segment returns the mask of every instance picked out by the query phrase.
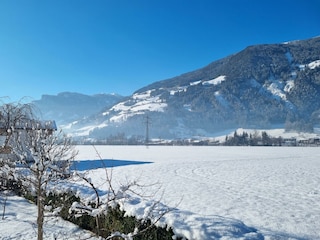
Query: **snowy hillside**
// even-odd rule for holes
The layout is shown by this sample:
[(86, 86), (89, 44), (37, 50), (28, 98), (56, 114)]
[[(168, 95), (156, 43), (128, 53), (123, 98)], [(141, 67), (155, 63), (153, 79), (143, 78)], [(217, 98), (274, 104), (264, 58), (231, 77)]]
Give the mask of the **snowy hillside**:
[(136, 115), (143, 114), (147, 111), (153, 111), (162, 112), (165, 110), (163, 109), (167, 107), (167, 104), (161, 101), (160, 96), (152, 96), (152, 90), (145, 92), (139, 94), (137, 93), (133, 95), (131, 99), (128, 100), (115, 105), (110, 110), (110, 111), (102, 113), (102, 115), (106, 116), (110, 114), (110, 112), (117, 112), (117, 116), (112, 116), (110, 119), (111, 122), (121, 122), (126, 120), (131, 117)]
[(197, 136), (212, 136), (219, 131), (240, 128), (250, 128), (254, 129), (267, 128), (280, 124), (289, 130), (306, 131), (312, 131), (313, 127), (320, 124), (320, 61), (319, 57), (320, 47), (320, 37), (311, 39), (286, 43), (250, 46), (240, 52), (209, 64), (205, 67), (167, 80), (156, 82), (137, 91), (131, 96), (95, 115), (82, 121), (77, 121), (68, 126), (69, 131), (79, 135), (97, 139), (101, 139), (111, 135), (124, 134), (128, 136), (145, 135), (145, 117), (151, 118), (150, 136), (154, 138), (181, 138)]

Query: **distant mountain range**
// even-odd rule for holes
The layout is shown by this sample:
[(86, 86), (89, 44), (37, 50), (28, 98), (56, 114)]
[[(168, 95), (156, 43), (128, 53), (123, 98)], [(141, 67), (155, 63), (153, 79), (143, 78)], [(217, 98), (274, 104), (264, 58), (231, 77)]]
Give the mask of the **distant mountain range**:
[(68, 92), (64, 92), (57, 95), (43, 95), (40, 100), (33, 101), (32, 104), (35, 105), (36, 113), (38, 113), (40, 118), (44, 119), (55, 120), (58, 125), (63, 125), (71, 123), (75, 121), (82, 120), (92, 115), (96, 114), (103, 108), (112, 106), (122, 99), (123, 99), (123, 96), (116, 94), (98, 94), (90, 96), (84, 94)]
[(123, 134), (127, 136), (134, 136), (145, 135), (147, 124), (151, 138), (180, 138), (196, 136), (209, 136), (227, 129), (234, 129), (239, 127), (250, 128), (270, 128), (277, 125), (300, 131), (312, 131), (313, 127), (320, 123), (320, 36), (311, 39), (277, 44), (267, 44), (250, 46), (242, 51), (212, 63), (200, 69), (186, 73), (170, 79), (156, 82), (136, 91), (132, 96), (122, 97), (117, 95), (97, 96), (90, 97), (77, 94), (64, 93), (57, 96), (43, 96), (41, 100), (36, 103), (48, 119), (56, 119), (65, 124), (65, 129), (75, 135), (97, 139), (103, 139), (110, 135)]

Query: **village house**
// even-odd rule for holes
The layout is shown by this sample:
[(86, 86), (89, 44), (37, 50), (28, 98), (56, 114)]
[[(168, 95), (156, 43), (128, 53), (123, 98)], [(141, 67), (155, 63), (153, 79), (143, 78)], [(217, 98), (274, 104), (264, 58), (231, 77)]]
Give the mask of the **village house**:
[[(0, 121), (0, 168), (8, 164), (8, 166), (14, 166), (13, 163), (21, 160), (17, 154), (16, 155), (14, 151), (15, 145), (14, 147), (15, 141), (13, 140), (19, 133), (19, 137), (23, 143), (23, 138), (26, 138), (28, 131), (47, 130), (49, 135), (56, 131), (57, 127), (55, 121), (42, 121), (29, 119), (25, 119), (27, 120), (17, 122), (12, 126), (8, 127), (8, 123), (7, 125)], [(2, 188), (4, 189), (9, 188), (14, 189), (17, 183), (9, 179), (11, 179), (6, 171), (0, 171), (0, 189)], [(25, 149), (24, 160), (27, 162), (34, 162), (33, 156), (30, 153), (29, 149)]]
[(14, 160), (18, 158), (17, 157), (13, 152), (13, 148), (12, 144), (13, 144), (12, 138), (18, 134), (21, 139), (23, 139), (26, 135), (28, 131), (41, 130), (47, 130), (49, 135), (50, 134), (51, 134), (58, 129), (57, 128), (55, 121), (44, 121), (29, 119), (25, 119), (25, 120), (15, 123), (15, 126), (6, 127), (4, 124), (0, 122), (0, 159), (1, 159), (5, 158)]

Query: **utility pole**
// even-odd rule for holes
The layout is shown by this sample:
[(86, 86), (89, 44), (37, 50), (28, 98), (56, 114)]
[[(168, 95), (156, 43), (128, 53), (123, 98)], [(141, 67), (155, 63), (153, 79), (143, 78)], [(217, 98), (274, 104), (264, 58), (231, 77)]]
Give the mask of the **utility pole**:
[(146, 118), (145, 122), (146, 126), (146, 134), (145, 143), (147, 147), (149, 144), (149, 130), (150, 118), (147, 114), (146, 117), (144, 118)]

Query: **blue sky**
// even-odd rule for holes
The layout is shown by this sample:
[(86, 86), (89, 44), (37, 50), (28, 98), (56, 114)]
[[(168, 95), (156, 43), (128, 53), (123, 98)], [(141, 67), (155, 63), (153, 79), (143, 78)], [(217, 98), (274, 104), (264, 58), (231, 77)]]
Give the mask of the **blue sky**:
[(9, 96), (11, 101), (16, 101), (24, 97), (29, 97), (34, 100), (40, 99), (42, 94), (55, 94), (65, 91), (77, 92), (86, 94), (107, 93), (115, 92), (124, 95), (129, 95), (140, 88), (157, 81), (176, 76), (200, 68), (214, 61), (239, 51), (250, 45), (266, 43), (276, 43), (299, 39), (306, 39), (320, 35), (320, 0), (220, 0), (100, 0), (43, 0), (35, 1), (1, 0), (0, 5), (0, 97)]

